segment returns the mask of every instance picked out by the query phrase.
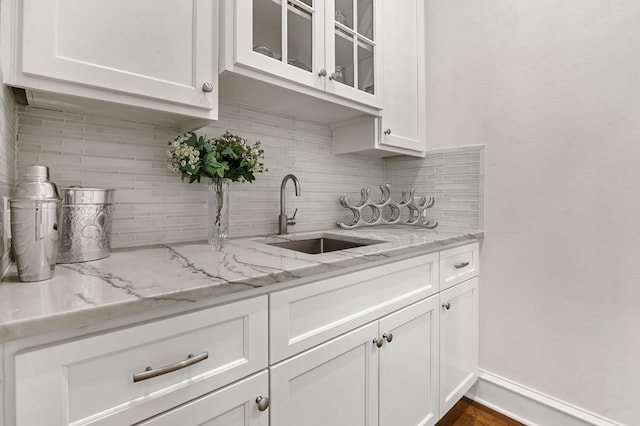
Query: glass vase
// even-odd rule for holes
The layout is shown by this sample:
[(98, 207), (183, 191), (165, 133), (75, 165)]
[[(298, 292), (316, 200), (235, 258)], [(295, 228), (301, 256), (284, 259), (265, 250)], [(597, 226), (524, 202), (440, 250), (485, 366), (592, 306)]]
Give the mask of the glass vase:
[(220, 248), (229, 240), (229, 233), (229, 179), (210, 179), (208, 186), (208, 205), (209, 215), (208, 238), (208, 243)]

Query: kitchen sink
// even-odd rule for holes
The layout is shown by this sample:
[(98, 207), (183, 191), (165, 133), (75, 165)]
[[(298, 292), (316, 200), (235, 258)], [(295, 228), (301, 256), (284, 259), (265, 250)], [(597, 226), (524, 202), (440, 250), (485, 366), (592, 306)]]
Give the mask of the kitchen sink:
[(321, 236), (320, 237), (292, 240), (280, 242), (266, 243), (269, 245), (309, 254), (319, 254), (331, 252), (365, 246), (382, 243), (386, 241), (359, 238), (349, 237), (344, 238), (335, 236)]

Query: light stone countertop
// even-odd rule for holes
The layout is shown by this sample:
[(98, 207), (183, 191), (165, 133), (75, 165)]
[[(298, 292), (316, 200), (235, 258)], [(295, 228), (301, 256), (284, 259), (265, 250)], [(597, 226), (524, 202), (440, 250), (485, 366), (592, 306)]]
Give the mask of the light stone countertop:
[[(328, 275), (365, 268), (380, 263), (440, 250), (444, 248), (471, 242), (484, 236), (482, 231), (467, 233), (443, 232), (407, 226), (385, 226), (348, 230), (337, 229), (272, 237), (256, 237), (232, 239), (220, 250), (203, 242), (173, 244), (113, 250), (108, 258), (90, 262), (56, 265), (54, 277), (50, 280), (28, 283), (20, 283), (14, 266), (0, 284), (0, 342), (4, 342), (94, 324), (99, 322), (170, 306), (184, 307), (185, 311), (197, 303), (204, 301), (230, 301), (306, 283)], [(316, 237), (322, 234), (339, 235), (343, 237), (375, 239), (386, 241), (378, 244), (321, 254), (307, 254), (268, 245), (264, 243)]]

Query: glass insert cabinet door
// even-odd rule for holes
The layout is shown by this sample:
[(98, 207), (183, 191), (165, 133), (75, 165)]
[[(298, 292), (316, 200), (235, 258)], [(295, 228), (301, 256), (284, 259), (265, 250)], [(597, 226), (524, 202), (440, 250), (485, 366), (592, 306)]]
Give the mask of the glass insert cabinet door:
[(325, 0), (236, 0), (236, 7), (236, 56), (235, 60), (243, 65), (268, 73), (276, 77), (314, 87), (324, 90), (324, 80), (317, 74), (324, 66), (324, 32)]
[(329, 82), (327, 90), (356, 100), (375, 105), (381, 80), (379, 50), (378, 46), (380, 31), (380, 0), (332, 0), (327, 9), (326, 42), (326, 62)]
[(379, 106), (380, 60), (378, 46), (381, 7), (376, 4), (382, 0), (236, 0), (235, 5), (235, 61), (247, 67), (270, 74), (278, 78), (303, 84), (373, 106)]

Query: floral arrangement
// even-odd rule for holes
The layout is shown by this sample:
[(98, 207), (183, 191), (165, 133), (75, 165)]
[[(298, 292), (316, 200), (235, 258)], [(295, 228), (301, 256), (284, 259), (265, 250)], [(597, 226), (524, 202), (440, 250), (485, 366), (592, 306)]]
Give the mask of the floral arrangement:
[(210, 210), (208, 237), (209, 244), (220, 246), (229, 238), (228, 221), (228, 187), (228, 182), (251, 182), (255, 180), (255, 174), (267, 171), (262, 161), (264, 157), (264, 152), (259, 141), (251, 145), (246, 139), (226, 132), (220, 136), (211, 139), (189, 132), (179, 136), (169, 144), (168, 154), (170, 159), (169, 170), (182, 175), (182, 180), (188, 179), (189, 183), (200, 182), (202, 177), (209, 178), (209, 197), (208, 202)]
[(255, 180), (255, 173), (262, 173), (267, 171), (262, 161), (264, 157), (264, 152), (259, 141), (251, 145), (245, 138), (226, 132), (220, 136), (210, 139), (190, 131), (177, 137), (173, 142), (168, 142), (171, 147), (168, 153), (171, 160), (168, 168), (174, 172), (182, 174), (182, 179), (188, 178), (190, 183), (199, 182), (203, 176), (215, 180), (228, 179), (233, 182), (251, 182)]

